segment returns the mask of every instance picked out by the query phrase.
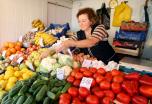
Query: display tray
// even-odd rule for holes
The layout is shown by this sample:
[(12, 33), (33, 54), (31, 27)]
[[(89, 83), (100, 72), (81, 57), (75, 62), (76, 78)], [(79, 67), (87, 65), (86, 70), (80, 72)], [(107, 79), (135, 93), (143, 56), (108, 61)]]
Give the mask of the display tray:
[(152, 61), (141, 59), (134, 58), (130, 57), (124, 57), (121, 61), (120, 59), (119, 68), (119, 69), (125, 72), (129, 72), (127, 73), (135, 71), (139, 72), (143, 74), (147, 74), (152, 75)]

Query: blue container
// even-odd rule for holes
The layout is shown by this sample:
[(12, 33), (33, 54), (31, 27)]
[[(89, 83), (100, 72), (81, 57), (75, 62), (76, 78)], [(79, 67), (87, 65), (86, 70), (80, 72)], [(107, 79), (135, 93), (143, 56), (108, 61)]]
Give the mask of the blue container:
[(137, 41), (145, 41), (146, 39), (147, 32), (143, 31), (138, 32), (126, 31), (120, 30), (118, 31), (120, 32), (116, 31), (115, 38), (118, 39), (130, 40)]

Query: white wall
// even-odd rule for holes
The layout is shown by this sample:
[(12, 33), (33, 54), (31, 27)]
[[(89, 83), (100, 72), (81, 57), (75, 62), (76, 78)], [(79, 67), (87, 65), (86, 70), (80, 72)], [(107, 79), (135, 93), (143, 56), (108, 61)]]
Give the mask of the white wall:
[[(105, 2), (107, 7), (108, 7), (109, 1), (111, 0), (75, 0), (73, 3), (72, 18), (72, 30), (75, 31), (79, 30), (79, 28), (76, 17), (76, 14), (80, 8), (89, 7), (93, 8), (95, 10), (100, 8), (103, 2)], [(128, 0), (128, 3), (133, 10), (132, 19), (132, 20), (139, 21), (141, 18), (141, 8), (143, 5), (145, 1), (146, 0)], [(111, 25), (111, 29), (107, 32), (110, 34), (109, 41), (110, 39), (110, 43), (112, 43), (112, 40), (114, 36), (116, 30), (120, 29), (119, 28), (113, 27)], [(111, 23), (112, 21), (114, 11), (114, 9), (111, 9)], [(120, 1), (124, 1), (122, 0), (118, 0), (119, 2), (120, 5)]]
[(53, 2), (62, 5), (70, 7), (72, 7), (72, 1), (70, 0), (0, 0), (0, 14), (1, 12), (0, 19), (0, 47), (1, 47), (3, 42), (8, 41), (16, 41), (19, 37), (19, 36), (23, 35), (28, 32), (31, 28), (31, 24), (32, 20), (36, 19), (37, 18), (41, 19), (46, 25), (47, 23), (47, 2)]
[(0, 43), (4, 42), (5, 41), (13, 41), (17, 40), (20, 35), (23, 35), (31, 29), (31, 23), (33, 19), (40, 18), (45, 24), (47, 20), (47, 10), (46, 5), (47, 7), (46, 0), (1, 0), (0, 3), (0, 14), (1, 12), (0, 21)]

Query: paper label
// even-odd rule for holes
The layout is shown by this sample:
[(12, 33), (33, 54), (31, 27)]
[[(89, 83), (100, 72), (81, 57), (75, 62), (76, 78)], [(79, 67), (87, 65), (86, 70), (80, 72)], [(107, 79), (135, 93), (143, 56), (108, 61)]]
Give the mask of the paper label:
[(35, 28), (31, 29), (31, 32), (37, 32), (38, 30), (38, 28)]
[(3, 51), (2, 54), (2, 55), (5, 59), (6, 51)]
[(28, 67), (34, 71), (34, 68), (32, 63), (30, 61), (27, 65)]
[(18, 65), (19, 64), (23, 61), (23, 59), (25, 58), (21, 57), (17, 60)]
[(22, 42), (23, 40), (23, 36), (20, 36), (19, 38), (19, 42)]
[(13, 60), (16, 55), (12, 55), (8, 58), (11, 60)]
[(58, 68), (57, 67), (57, 72), (56, 76), (59, 80), (63, 80), (64, 78), (64, 69)]
[(94, 60), (93, 62), (92, 60), (91, 67), (98, 68), (98, 60)]
[(85, 59), (82, 64), (82, 67), (87, 67), (88, 69), (91, 65), (92, 61), (91, 60), (87, 60)]
[(80, 83), (80, 87), (84, 87), (88, 89), (89, 91), (93, 80), (92, 78), (83, 77)]
[(41, 47), (44, 47), (43, 40), (43, 38), (40, 38), (39, 43)]
[(68, 52), (71, 57), (72, 57), (72, 53), (70, 49), (68, 49)]

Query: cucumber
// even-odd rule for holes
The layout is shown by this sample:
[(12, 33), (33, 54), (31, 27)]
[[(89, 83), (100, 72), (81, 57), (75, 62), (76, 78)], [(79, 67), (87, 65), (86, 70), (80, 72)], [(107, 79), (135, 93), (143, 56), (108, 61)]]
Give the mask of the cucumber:
[(36, 101), (41, 101), (44, 97), (48, 89), (47, 90), (47, 85), (43, 85), (39, 92), (37, 93), (36, 97)]
[(10, 98), (8, 99), (3, 103), (1, 104), (12, 104), (12, 101), (14, 101)]
[(14, 87), (9, 91), (9, 97), (13, 97), (14, 96), (18, 93), (22, 86), (23, 85), (19, 85)]
[(33, 96), (37, 96), (36, 95), (42, 87), (42, 85), (41, 85), (34, 91)]
[(28, 85), (25, 84), (24, 87), (23, 85), (18, 94), (19, 95), (24, 95), (25, 93), (28, 89)]
[(28, 97), (23, 104), (32, 104), (33, 100), (33, 97), (32, 96), (28, 96)]
[(66, 93), (67, 91), (71, 86), (71, 84), (70, 83), (66, 83), (66, 84), (62, 90), (61, 89), (61, 93)]
[(50, 98), (48, 97), (46, 97), (43, 102), (43, 104), (50, 104)]
[(63, 79), (63, 81), (59, 81), (56, 83), (55, 84), (56, 88), (57, 87), (67, 84), (66, 83)]
[(36, 74), (27, 81), (31, 84), (36, 80), (36, 79), (38, 75)]
[(34, 90), (40, 85), (48, 84), (47, 83), (47, 81), (45, 80), (37, 80), (32, 84), (31, 89)]
[(4, 95), (2, 99), (2, 103), (1, 101), (2, 104), (9, 98), (9, 93), (8, 93)]
[(13, 101), (12, 104), (16, 104), (20, 96), (16, 95), (18, 96), (13, 97)]
[(55, 84), (58, 80), (56, 79), (51, 79), (49, 83), (48, 88), (49, 90), (53, 88)]
[(47, 95), (50, 99), (54, 100), (56, 96), (53, 92), (49, 91), (47, 91)]
[(17, 102), (15, 103), (18, 104), (23, 104), (23, 103), (25, 100), (25, 96), (20, 96)]
[(56, 93), (64, 87), (61, 86), (59, 87), (53, 87), (51, 90), (51, 92)]

